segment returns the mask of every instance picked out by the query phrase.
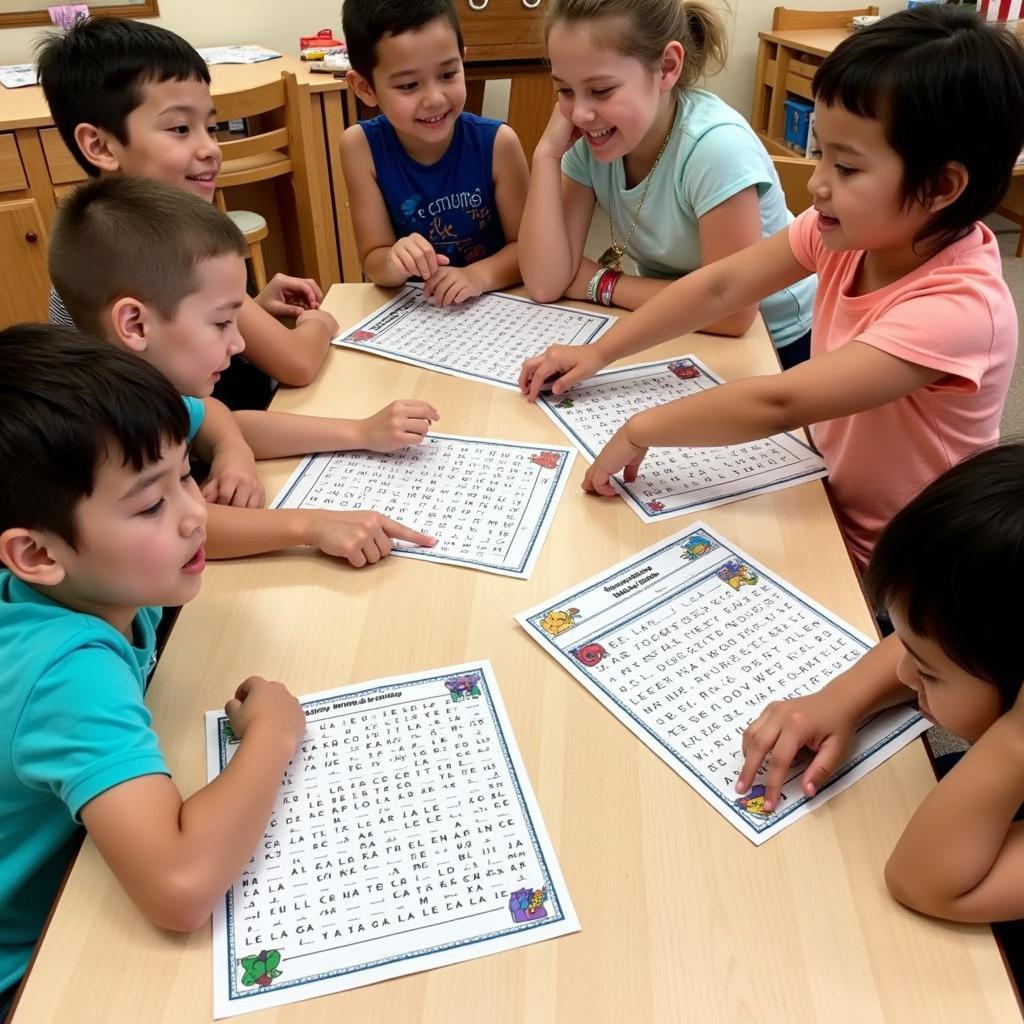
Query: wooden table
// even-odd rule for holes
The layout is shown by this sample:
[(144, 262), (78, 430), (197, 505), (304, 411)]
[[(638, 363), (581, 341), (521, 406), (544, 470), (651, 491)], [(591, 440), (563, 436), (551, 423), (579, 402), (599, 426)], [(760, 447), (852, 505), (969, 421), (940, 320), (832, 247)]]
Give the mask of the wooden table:
[[(1008, 1021), (1019, 1018), (1014, 995), (989, 929), (936, 923), (902, 909), (885, 892), (881, 868), (903, 825), (934, 781), (922, 744), (914, 743), (874, 773), (759, 849), (749, 843), (523, 634), (511, 616), (685, 526), (686, 519), (646, 526), (621, 502), (585, 496), (578, 487), (586, 462), (580, 457), (530, 581), (394, 558), (360, 572), (317, 555), (293, 552), (209, 566), (199, 598), (183, 609), (150, 688), (148, 701), (178, 786), (190, 794), (205, 782), (203, 710), (220, 706), (243, 677), (254, 672), (286, 680), (297, 694), (486, 656), (492, 659), (517, 739), (582, 923), (581, 933), (503, 954), (265, 1012), (252, 1021), (595, 1022), (733, 1021), (814, 1022)], [(15, 1023), (140, 1021), (169, 1024), (211, 1020), (210, 926), (184, 938), (158, 931), (133, 907), (87, 839), (61, 896), (15, 1015)], [(551, 422), (515, 394), (352, 351), (334, 349), (320, 378), (308, 388), (279, 394), (274, 409), (322, 414), (367, 415), (395, 397), (420, 397), (439, 406), (441, 431), (564, 444)], [(860, 629), (874, 628), (819, 481), (701, 513), (710, 524)], [(693, 352), (725, 378), (776, 369), (775, 359), (760, 320), (742, 340), (693, 335), (642, 354), (640, 360)], [(386, 293), (370, 285), (333, 288), (325, 304), (347, 326), (382, 304)], [(269, 495), (283, 484), (296, 460), (265, 464)]]

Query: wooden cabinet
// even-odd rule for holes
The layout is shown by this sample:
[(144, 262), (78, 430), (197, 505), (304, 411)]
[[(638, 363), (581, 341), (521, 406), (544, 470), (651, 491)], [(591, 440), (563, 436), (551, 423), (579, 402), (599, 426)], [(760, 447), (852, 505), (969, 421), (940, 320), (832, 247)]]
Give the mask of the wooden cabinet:
[(458, 0), (457, 8), (466, 47), (466, 62), (510, 60), (540, 60), (546, 56), (542, 29), (548, 0)]
[(44, 224), (36, 201), (30, 197), (9, 201), (0, 201), (0, 253), (4, 254), (0, 262), (0, 326), (26, 321), (45, 321), (47, 317), (47, 303), (49, 287)]

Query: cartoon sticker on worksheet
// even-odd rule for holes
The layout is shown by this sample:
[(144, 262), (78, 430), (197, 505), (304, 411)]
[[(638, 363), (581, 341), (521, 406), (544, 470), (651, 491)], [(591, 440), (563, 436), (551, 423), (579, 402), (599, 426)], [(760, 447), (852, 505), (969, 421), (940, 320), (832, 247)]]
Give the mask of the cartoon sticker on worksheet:
[(758, 582), (759, 578), (756, 572), (748, 565), (732, 559), (717, 570), (718, 578), (738, 592), (743, 585), (753, 586)]
[(468, 697), (477, 698), (481, 696), (478, 674), (456, 676), (444, 682), (452, 702), (459, 702)]
[[(757, 784), (752, 787), (748, 793), (734, 800), (734, 805), (740, 809), (750, 814), (765, 818), (770, 816), (773, 812), (768, 811), (765, 806), (766, 787), (762, 784)], [(780, 803), (786, 799), (785, 794), (780, 794)]]
[(588, 667), (593, 667), (600, 663), (607, 653), (604, 647), (600, 643), (593, 642), (585, 644), (571, 652), (572, 656), (582, 664)]
[(690, 359), (684, 359), (669, 363), (667, 368), (675, 376), (681, 380), (695, 379), (700, 377), (700, 370)]
[(689, 562), (694, 561), (716, 548), (717, 544), (708, 537), (700, 533), (694, 533), (685, 538), (681, 544), (684, 559)]
[(241, 985), (249, 987), (253, 986), (264, 987), (271, 985), (274, 979), (280, 976), (283, 972), (278, 968), (282, 958), (279, 950), (261, 950), (259, 953), (241, 958), (240, 963), (242, 970)]
[(566, 610), (549, 610), (539, 621), (539, 626), (552, 637), (557, 636), (569, 630), (575, 626), (579, 608), (572, 607)]
[(539, 889), (524, 888), (511, 893), (508, 906), (514, 922), (523, 923), (543, 919), (549, 915), (544, 905), (548, 898), (546, 886)]
[(530, 461), (534, 464), (542, 468), (549, 469), (554, 469), (558, 467), (562, 458), (561, 454), (553, 451), (544, 451), (530, 455)]

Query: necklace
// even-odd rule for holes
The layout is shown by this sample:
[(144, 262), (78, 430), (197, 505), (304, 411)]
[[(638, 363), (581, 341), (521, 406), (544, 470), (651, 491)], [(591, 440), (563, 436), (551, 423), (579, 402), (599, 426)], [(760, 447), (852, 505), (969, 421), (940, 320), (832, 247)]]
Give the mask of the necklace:
[(626, 253), (637, 227), (641, 211), (647, 196), (655, 171), (666, 148), (675, 125), (675, 111), (666, 136), (647, 175), (645, 185), (638, 205), (634, 214), (632, 223), (621, 246), (616, 241), (610, 206), (608, 214), (609, 228), (611, 243), (610, 247), (603, 252), (599, 258), (600, 265), (621, 271), (620, 261)]

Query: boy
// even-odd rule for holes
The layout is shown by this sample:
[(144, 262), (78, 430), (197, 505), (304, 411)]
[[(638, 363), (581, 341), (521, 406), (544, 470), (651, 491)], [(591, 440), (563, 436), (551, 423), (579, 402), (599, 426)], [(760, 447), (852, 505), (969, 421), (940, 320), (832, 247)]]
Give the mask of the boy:
[(113, 872), (143, 913), (160, 927), (187, 932), (200, 926), (248, 861), (266, 826), (286, 766), (306, 727), (300, 705), (281, 684), (256, 677), (244, 681), (224, 708), (242, 742), (238, 754), (217, 781), (183, 801), (169, 775), (142, 698), (154, 656), (154, 633), (161, 605), (181, 605), (197, 595), (203, 570), (206, 510), (187, 468), (188, 412), (172, 386), (152, 367), (112, 346), (55, 326), (28, 325), (0, 330), (0, 401), (4, 409), (0, 430), (0, 666), (0, 1020), (23, 972), (77, 844), (77, 823), (83, 823)]
[(363, 103), (381, 110), (380, 116), (348, 128), (342, 136), (341, 151), (357, 243), (367, 277), (381, 286), (398, 286), (413, 276), (424, 279), (424, 295), (440, 305), (458, 304), (482, 293), (520, 282), (516, 241), (530, 176), (518, 136), (506, 125), (464, 112), (466, 92), (462, 60), (465, 49), (453, 0), (347, 0), (342, 9), (343, 29), (352, 68), (346, 80)]
[(923, 715), (974, 745), (951, 767), (936, 763), (942, 779), (912, 816), (885, 868), (886, 883), (896, 899), (921, 913), (961, 922), (1016, 922), (996, 927), (1019, 984), (1024, 976), (1024, 810), (1024, 650), (1019, 641), (1024, 603), (1018, 577), (1024, 569), (1024, 444), (1018, 443), (986, 450), (947, 471), (894, 517), (878, 541), (864, 584), (871, 601), (888, 611), (896, 631), (815, 695), (769, 704), (742, 737), (745, 762), (736, 787), (745, 793), (768, 755), (765, 809), (772, 810), (797, 752), (806, 747), (815, 753), (802, 775), (804, 791), (813, 796), (842, 762), (858, 723), (878, 709), (916, 700)]
[[(108, 177), (83, 185), (58, 210), (50, 245), (50, 274), (77, 325), (91, 335), (113, 342), (153, 364), (182, 395), (206, 400), (232, 355), (245, 348), (236, 322), (245, 297), (244, 241), (234, 224), (216, 208), (182, 191), (145, 178)], [(233, 415), (216, 401), (208, 401), (195, 441), (199, 455), (211, 458), (212, 476), (204, 491), (207, 499), (242, 506), (262, 505), (263, 496), (252, 459), (349, 449), (389, 451), (421, 441), (438, 413), (425, 402), (394, 402), (366, 420), (340, 420), (244, 410)], [(337, 512), (321, 510), (272, 510), (216, 504), (209, 507), (209, 553), (216, 558), (236, 557), (304, 545), (347, 559), (357, 568), (390, 554), (392, 537), (427, 545), (435, 541), (374, 512)]]
[[(207, 65), (189, 43), (165, 29), (128, 19), (81, 20), (65, 33), (47, 36), (38, 49), (39, 77), (55, 123), (68, 149), (89, 177), (129, 174), (157, 179), (213, 202), (221, 156), (215, 135), (216, 117)], [(269, 377), (294, 387), (308, 384), (319, 370), (338, 325), (331, 316), (317, 308), (322, 294), (315, 282), (277, 275), (255, 301), (246, 295), (237, 320), (252, 368), (237, 359), (216, 392), (232, 407), (265, 407), (271, 392)], [(51, 321), (73, 326), (61, 303), (59, 293), (51, 296)], [(298, 317), (294, 330), (287, 329), (270, 314)]]

